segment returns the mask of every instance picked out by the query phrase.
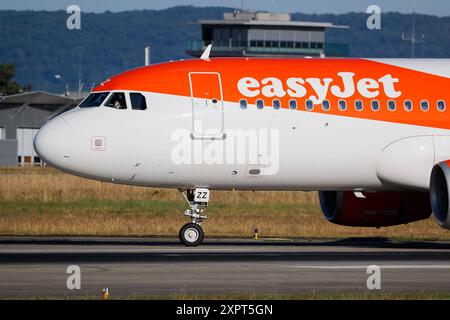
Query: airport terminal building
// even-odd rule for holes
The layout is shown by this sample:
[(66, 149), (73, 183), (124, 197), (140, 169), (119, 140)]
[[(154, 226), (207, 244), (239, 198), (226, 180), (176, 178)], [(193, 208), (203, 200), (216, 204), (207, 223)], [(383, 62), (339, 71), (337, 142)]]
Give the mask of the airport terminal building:
[(202, 31), (202, 40), (187, 41), (187, 54), (199, 58), (207, 45), (212, 44), (211, 57), (279, 56), (280, 57), (318, 57), (322, 56), (333, 57), (349, 57), (349, 45), (342, 43), (330, 43), (325, 40), (325, 33), (327, 29), (348, 29), (348, 26), (339, 25), (323, 22), (292, 21), (289, 13), (243, 12), (237, 11), (232, 13), (224, 13), (224, 20), (199, 20)]
[(42, 162), (37, 155), (33, 147), (33, 140), (40, 127), (48, 120), (54, 116), (74, 107), (80, 102), (82, 98), (74, 98), (42, 92), (28, 92), (24, 93), (0, 97), (0, 165), (8, 166), (23, 165), (42, 165)]

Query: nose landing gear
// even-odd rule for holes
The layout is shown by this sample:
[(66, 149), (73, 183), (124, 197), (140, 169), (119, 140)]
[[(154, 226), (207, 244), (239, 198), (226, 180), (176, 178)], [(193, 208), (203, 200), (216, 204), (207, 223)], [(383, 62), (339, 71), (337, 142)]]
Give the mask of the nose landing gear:
[(210, 193), (208, 189), (204, 188), (195, 188), (197, 189), (180, 190), (189, 206), (189, 208), (185, 211), (184, 215), (191, 217), (191, 223), (187, 223), (180, 229), (179, 236), (180, 241), (186, 246), (196, 246), (200, 245), (203, 241), (204, 237), (204, 233), (201, 227), (201, 223), (208, 217), (203, 214), (205, 209), (208, 205)]

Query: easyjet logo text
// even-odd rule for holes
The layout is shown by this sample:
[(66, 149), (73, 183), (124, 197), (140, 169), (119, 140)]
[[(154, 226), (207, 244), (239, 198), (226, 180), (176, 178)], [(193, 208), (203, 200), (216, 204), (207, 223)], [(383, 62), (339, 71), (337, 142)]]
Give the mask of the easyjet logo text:
[(356, 91), (360, 95), (366, 98), (375, 98), (383, 93), (386, 97), (394, 99), (400, 97), (402, 93), (396, 89), (399, 79), (388, 74), (378, 79), (364, 78), (357, 80), (355, 78), (355, 73), (349, 72), (338, 72), (336, 79), (330, 78), (309, 78), (293, 77), (289, 78), (285, 81), (275, 77), (268, 77), (260, 80), (250, 77), (241, 78), (238, 82), (237, 86), (239, 91), (243, 96), (252, 98), (253, 97), (263, 96), (269, 98), (282, 98), (287, 96), (294, 98), (308, 97), (314, 104), (318, 104), (325, 100), (329, 93), (338, 98), (349, 98), (355, 95)]

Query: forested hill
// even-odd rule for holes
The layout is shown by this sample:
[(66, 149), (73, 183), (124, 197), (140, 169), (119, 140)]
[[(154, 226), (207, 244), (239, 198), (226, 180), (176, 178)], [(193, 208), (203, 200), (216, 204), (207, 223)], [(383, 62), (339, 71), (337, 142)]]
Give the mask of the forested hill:
[[(67, 14), (63, 11), (52, 12), (42, 11), (0, 11), (0, 63), (14, 63), (17, 67), (16, 80), (22, 84), (31, 84), (34, 89), (62, 92), (64, 86), (61, 80), (55, 79), (54, 74), (60, 74), (70, 83), (70, 89), (74, 90), (78, 83), (79, 65), (81, 65), (81, 79), (88, 84), (101, 81), (111, 75), (143, 64), (143, 48), (147, 45), (151, 46), (153, 63), (174, 59), (185, 58), (186, 41), (201, 39), (200, 26), (195, 22), (201, 19), (221, 19), (224, 12), (233, 9), (216, 7), (202, 8), (184, 6), (158, 11), (153, 10), (133, 11), (115, 13), (107, 12), (99, 14), (89, 13), (82, 13), (81, 30), (69, 31), (66, 27)], [(349, 30), (328, 30), (327, 41), (349, 43), (351, 55), (357, 57), (410, 57), (410, 43), (402, 40), (402, 33), (410, 34), (413, 16), (395, 13), (382, 14), (382, 30), (372, 31), (366, 28), (367, 15), (363, 13), (350, 13), (340, 15), (315, 15), (293, 14), (293, 20), (318, 21), (332, 22), (351, 26)], [(417, 36), (424, 35), (423, 41), (417, 45), (416, 53), (417, 57), (450, 57), (450, 17), (441, 18), (433, 16), (416, 15)]]

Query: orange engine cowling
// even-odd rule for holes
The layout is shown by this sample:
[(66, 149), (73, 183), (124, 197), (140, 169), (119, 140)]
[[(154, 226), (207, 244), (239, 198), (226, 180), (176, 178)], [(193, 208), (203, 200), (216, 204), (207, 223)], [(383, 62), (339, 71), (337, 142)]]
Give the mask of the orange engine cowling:
[(431, 208), (429, 194), (424, 192), (384, 192), (364, 193), (365, 198), (357, 198), (353, 192), (341, 191), (319, 191), (320, 205), (326, 219), (331, 222), (340, 225), (360, 227), (381, 227), (398, 225), (429, 218), (431, 214)]

